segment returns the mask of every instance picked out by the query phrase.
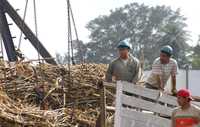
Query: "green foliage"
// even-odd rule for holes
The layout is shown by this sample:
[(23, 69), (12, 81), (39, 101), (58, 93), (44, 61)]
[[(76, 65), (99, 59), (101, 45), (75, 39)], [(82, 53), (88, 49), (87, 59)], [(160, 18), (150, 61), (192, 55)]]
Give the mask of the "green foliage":
[(200, 68), (200, 42), (199, 44), (200, 40), (200, 36), (199, 35), (199, 40), (197, 45), (193, 48), (193, 53), (190, 57), (192, 58), (192, 67), (195, 68)]
[(61, 54), (57, 53), (56, 54), (56, 58), (55, 58), (57, 63), (63, 65), (68, 63), (68, 58), (67, 54), (66, 54), (62, 56)]
[(200, 68), (200, 56), (193, 56), (192, 65), (193, 68)]
[[(133, 3), (123, 7), (112, 10), (109, 15), (100, 16), (91, 21), (87, 24), (87, 28), (90, 32), (90, 37), (91, 41), (86, 44), (82, 47), (86, 47), (83, 55), (85, 56), (86, 61), (90, 62), (103, 63), (108, 63), (117, 56), (117, 50), (116, 48), (119, 41), (126, 39), (131, 43), (133, 48), (131, 52), (132, 54), (139, 58), (141, 50), (143, 50), (146, 64), (148, 65), (152, 63), (155, 58), (159, 56), (159, 51), (162, 46), (168, 44), (172, 46), (174, 50), (174, 57), (178, 60), (181, 65), (187, 62), (185, 55), (189, 47), (186, 43), (189, 37), (187, 32), (184, 28), (187, 26), (185, 22), (186, 18), (185, 18), (180, 14), (180, 10), (173, 11), (170, 7), (162, 6), (150, 7), (143, 4)], [(77, 54), (80, 54), (78, 50)], [(79, 57), (76, 58), (79, 59)]]

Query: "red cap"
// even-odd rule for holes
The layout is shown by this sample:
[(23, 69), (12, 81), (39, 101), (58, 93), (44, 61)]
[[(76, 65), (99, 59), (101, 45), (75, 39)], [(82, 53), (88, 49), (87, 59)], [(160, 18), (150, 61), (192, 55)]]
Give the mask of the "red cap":
[(189, 99), (193, 100), (191, 94), (191, 92), (187, 89), (181, 89), (177, 92), (177, 96), (189, 98)]

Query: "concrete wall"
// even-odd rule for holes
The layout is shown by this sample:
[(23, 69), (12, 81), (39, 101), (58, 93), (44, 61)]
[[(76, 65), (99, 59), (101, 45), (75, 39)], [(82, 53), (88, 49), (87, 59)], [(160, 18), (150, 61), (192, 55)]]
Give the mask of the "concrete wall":
[[(190, 70), (189, 73), (189, 89), (191, 90), (192, 94), (196, 96), (200, 96), (200, 70)], [(179, 70), (179, 72), (177, 76), (177, 87), (178, 89), (183, 88), (187, 87), (186, 86), (186, 71), (184, 70)], [(150, 73), (150, 71), (145, 71), (144, 74), (146, 80), (147, 77)], [(168, 82), (168, 85), (166, 87), (167, 90), (170, 90), (170, 81), (169, 83), (170, 79)]]

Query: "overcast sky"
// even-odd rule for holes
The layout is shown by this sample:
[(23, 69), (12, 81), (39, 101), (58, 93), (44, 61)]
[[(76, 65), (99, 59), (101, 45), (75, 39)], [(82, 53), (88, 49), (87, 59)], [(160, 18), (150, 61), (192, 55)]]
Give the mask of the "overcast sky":
[[(188, 18), (187, 22), (188, 26), (187, 30), (191, 31), (192, 41), (187, 42), (191, 45), (195, 45), (197, 41), (197, 37), (200, 32), (200, 15), (197, 13), (200, 12), (199, 4), (198, 0), (71, 0), (71, 3), (74, 14), (74, 17), (76, 21), (79, 37), (79, 38), (85, 42), (89, 41), (88, 37), (89, 33), (85, 27), (88, 22), (93, 19), (101, 15), (109, 14), (110, 10), (122, 6), (129, 3), (136, 2), (142, 3), (153, 6), (160, 5), (164, 5), (171, 6), (173, 10), (180, 8), (183, 15)], [(39, 38), (43, 44), (49, 51), (53, 56), (57, 52), (63, 54), (67, 51), (67, 4), (66, 0), (36, 0), (37, 8), (38, 26), (38, 30)], [(22, 43), (21, 49), (27, 57), (34, 59), (33, 58), (37, 59), (37, 54), (35, 50), (28, 41), (23, 40)], [(26, 23), (30, 26), (33, 31), (34, 29), (33, 5), (33, 0), (29, 0)], [(16, 10), (18, 7), (20, 10), (18, 13), (22, 16), (25, 4), (25, 0), (8, 0)], [(15, 26), (10, 26), (12, 35), (18, 37), (14, 40), (16, 45), (18, 45), (18, 39), (20, 32)]]

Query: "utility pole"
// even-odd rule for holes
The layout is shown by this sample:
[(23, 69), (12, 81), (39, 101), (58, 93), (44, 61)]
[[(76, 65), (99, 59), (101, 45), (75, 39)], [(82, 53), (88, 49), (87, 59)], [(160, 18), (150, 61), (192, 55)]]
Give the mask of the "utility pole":
[(189, 89), (189, 64), (186, 64), (185, 68), (186, 70), (186, 89)]

